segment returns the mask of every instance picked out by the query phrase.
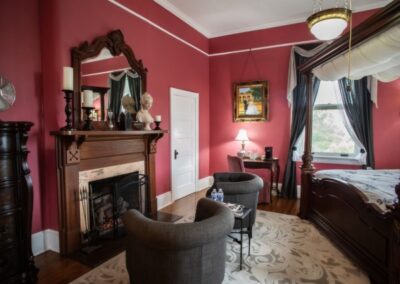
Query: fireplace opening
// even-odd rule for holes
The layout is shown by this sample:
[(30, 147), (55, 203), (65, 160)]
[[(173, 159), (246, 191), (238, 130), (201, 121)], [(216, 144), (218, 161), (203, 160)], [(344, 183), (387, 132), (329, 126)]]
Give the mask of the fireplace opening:
[(96, 245), (100, 239), (115, 239), (124, 236), (125, 232), (123, 227), (122, 216), (127, 210), (136, 209), (147, 215), (149, 211), (148, 200), (149, 200), (147, 186), (147, 176), (136, 172), (125, 174), (89, 182), (87, 191), (81, 192), (81, 199), (84, 217), (83, 217), (84, 223), (83, 242), (91, 246)]

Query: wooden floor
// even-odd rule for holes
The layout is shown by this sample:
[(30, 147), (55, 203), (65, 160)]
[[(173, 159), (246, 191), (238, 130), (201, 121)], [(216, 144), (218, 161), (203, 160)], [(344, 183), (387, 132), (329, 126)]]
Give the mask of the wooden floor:
[[(40, 270), (38, 275), (39, 279), (38, 283), (43, 284), (59, 284), (68, 283), (92, 269), (91, 267), (84, 265), (77, 261), (66, 257), (62, 257), (58, 254), (50, 251), (35, 257), (35, 264)], [(186, 216), (194, 214), (197, 202), (201, 198), (205, 196), (205, 190), (181, 199), (161, 210), (163, 212)], [(296, 215), (299, 209), (299, 200), (293, 200), (278, 198), (273, 196), (272, 204), (268, 205), (259, 205), (258, 209), (263, 210), (287, 214)]]

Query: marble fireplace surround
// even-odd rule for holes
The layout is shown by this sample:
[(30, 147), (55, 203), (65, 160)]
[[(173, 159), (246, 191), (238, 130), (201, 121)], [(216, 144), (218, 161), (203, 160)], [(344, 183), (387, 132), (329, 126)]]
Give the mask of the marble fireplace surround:
[(75, 130), (73, 131), (62, 131), (50, 132), (55, 137), (56, 149), (58, 188), (59, 226), (60, 252), (63, 255), (68, 255), (73, 253), (80, 249), (82, 244), (81, 237), (80, 202), (79, 197), (80, 176), (82, 172), (122, 165), (140, 162), (144, 165), (144, 172), (148, 177), (148, 188), (150, 197), (147, 204), (151, 214), (155, 214), (157, 210), (156, 194), (155, 169), (156, 146), (157, 142), (167, 131), (163, 130), (139, 131), (83, 131)]
[[(144, 161), (135, 162), (106, 167), (82, 171), (79, 172), (79, 189), (84, 189), (88, 190), (90, 182), (122, 175), (125, 174), (138, 172), (140, 174), (145, 174), (145, 165)], [(80, 223), (82, 232), (86, 232), (86, 224), (89, 224), (90, 213), (88, 208), (85, 208), (80, 200)], [(85, 224), (85, 216), (87, 220)], [(82, 198), (82, 196), (79, 197)]]

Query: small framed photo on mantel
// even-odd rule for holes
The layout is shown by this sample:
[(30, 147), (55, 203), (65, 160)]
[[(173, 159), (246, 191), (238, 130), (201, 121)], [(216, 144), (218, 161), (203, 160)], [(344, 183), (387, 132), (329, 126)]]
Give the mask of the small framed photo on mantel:
[(269, 116), (269, 104), (268, 81), (251, 81), (249, 82), (234, 83), (233, 87), (234, 91), (233, 98), (233, 122), (258, 121), (267, 121)]

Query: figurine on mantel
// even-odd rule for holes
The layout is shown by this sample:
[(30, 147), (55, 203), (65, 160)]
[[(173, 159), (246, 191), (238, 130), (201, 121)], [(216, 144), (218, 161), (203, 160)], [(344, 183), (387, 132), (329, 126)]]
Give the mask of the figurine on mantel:
[(145, 124), (144, 129), (145, 130), (151, 130), (150, 124), (154, 122), (154, 120), (152, 116), (149, 111), (149, 110), (152, 106), (153, 100), (152, 96), (148, 93), (146, 91), (141, 97), (140, 101), (141, 105), (141, 109), (138, 111), (137, 116), (137, 120)]

